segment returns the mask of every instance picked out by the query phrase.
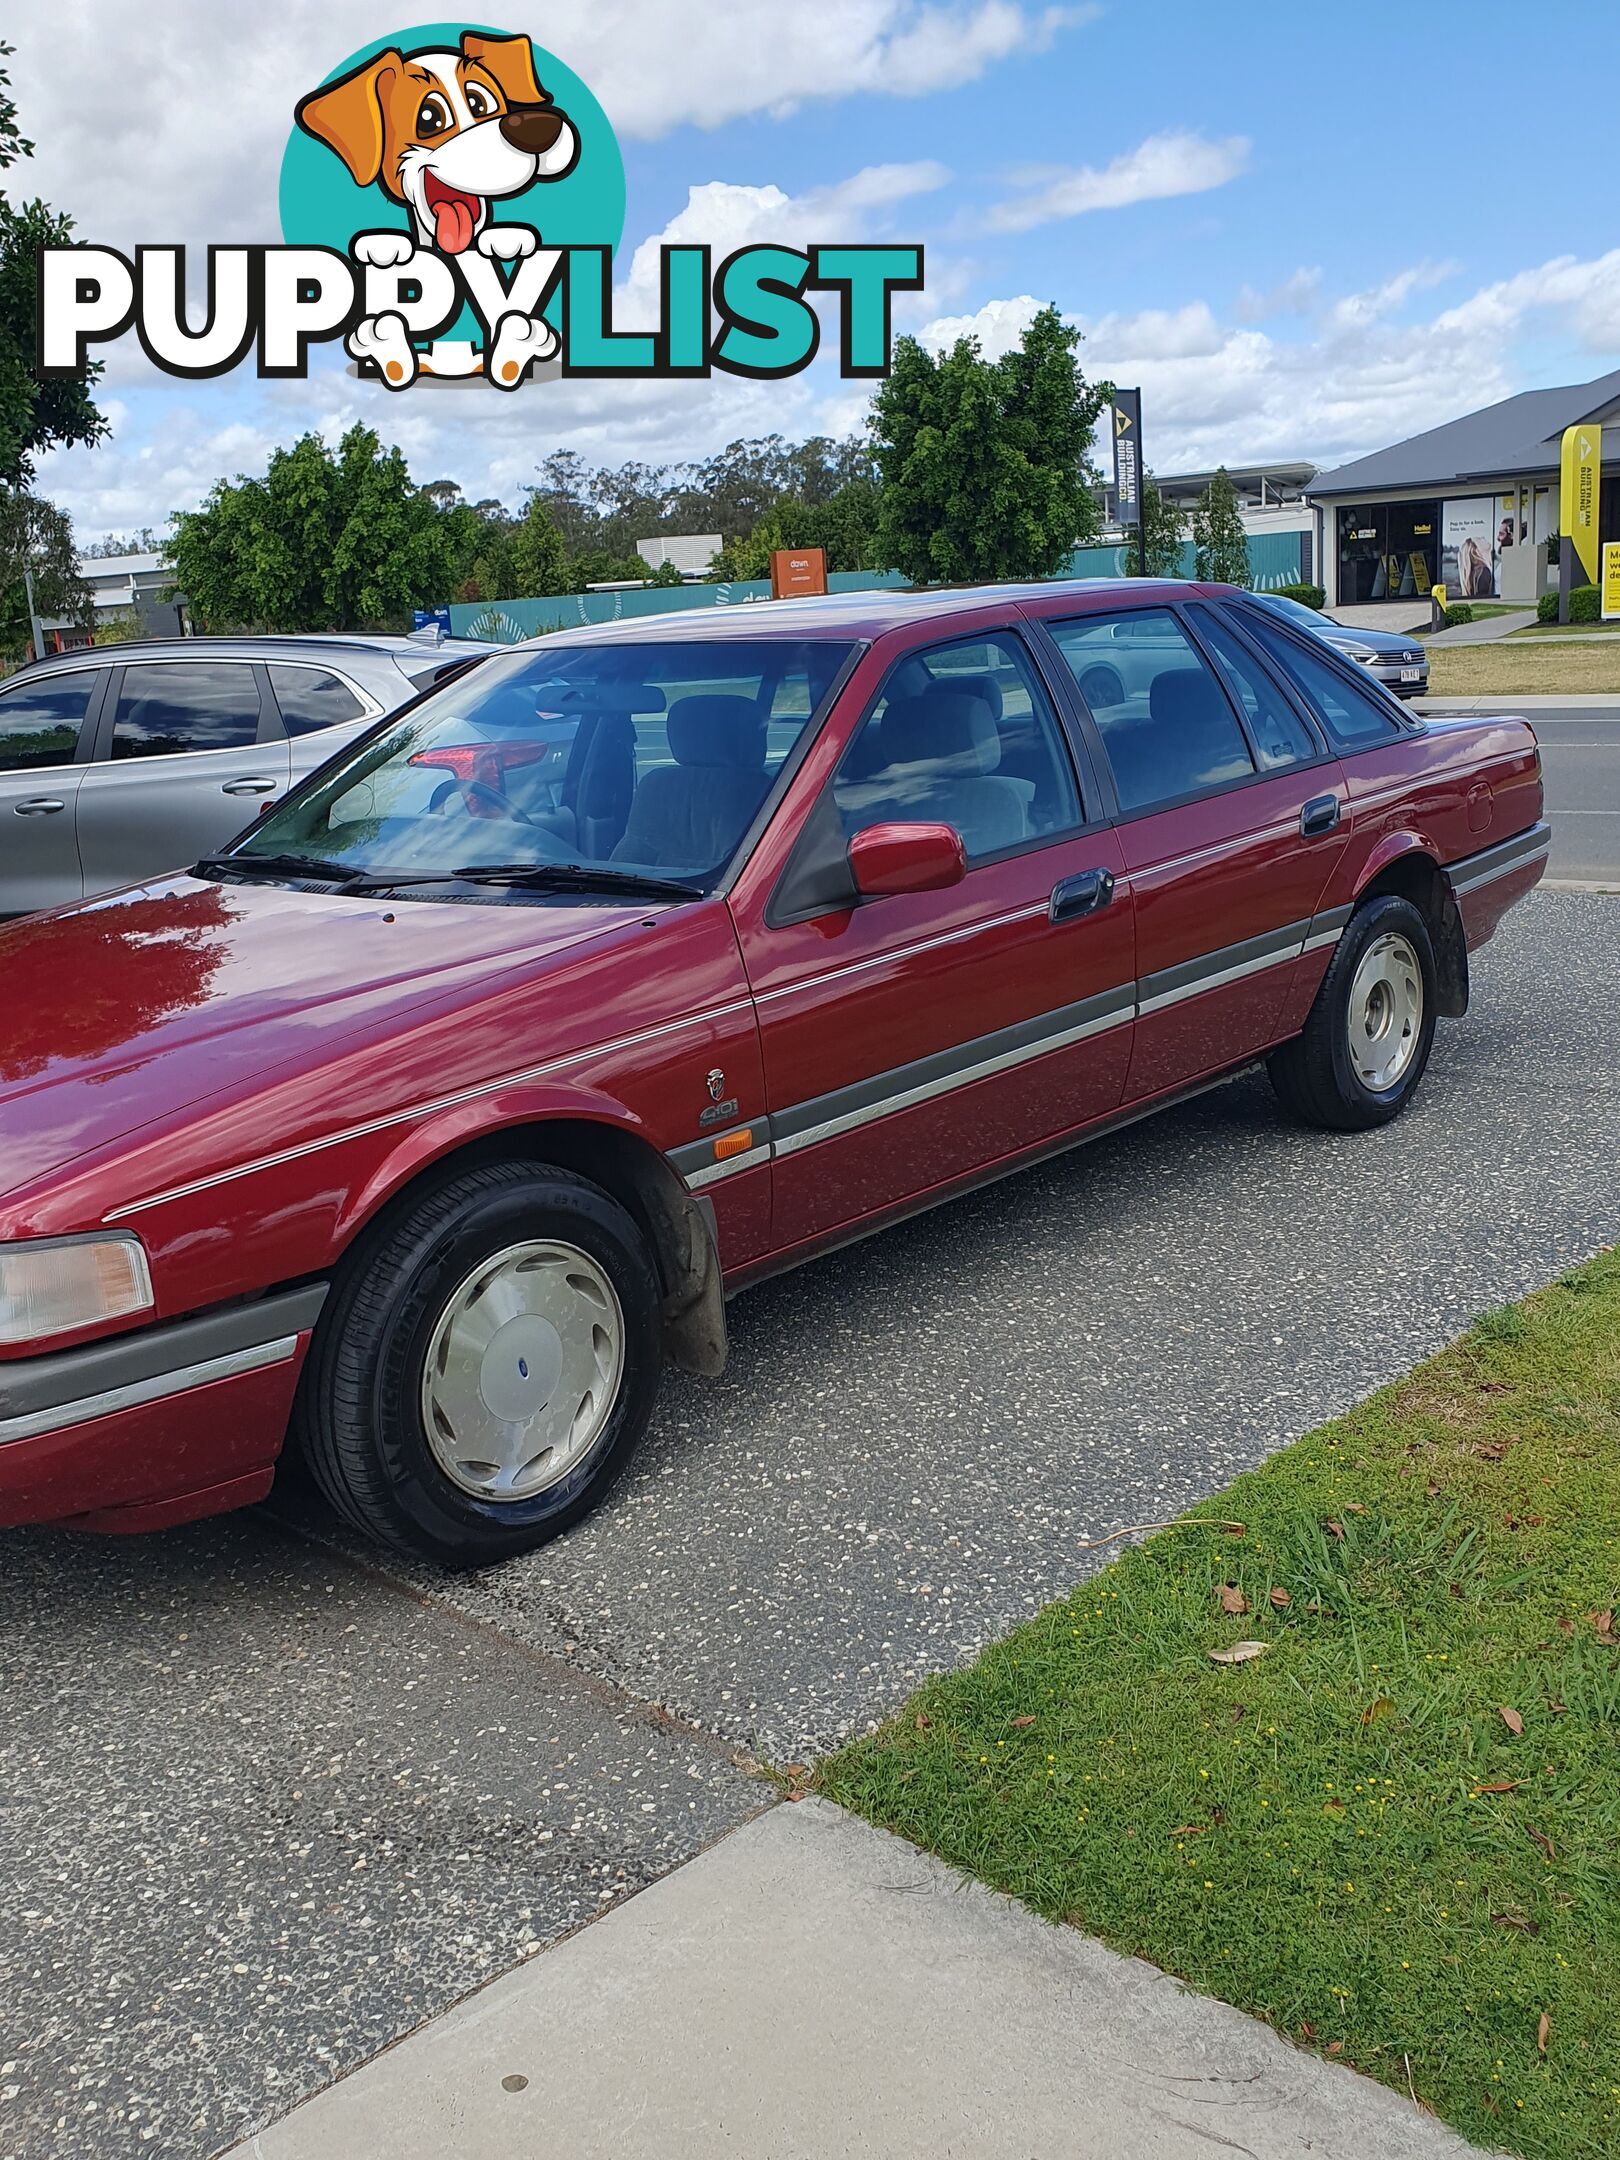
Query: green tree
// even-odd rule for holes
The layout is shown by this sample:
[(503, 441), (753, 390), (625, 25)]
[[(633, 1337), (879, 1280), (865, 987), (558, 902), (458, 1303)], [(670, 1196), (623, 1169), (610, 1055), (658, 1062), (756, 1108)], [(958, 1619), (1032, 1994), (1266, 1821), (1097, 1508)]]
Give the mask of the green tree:
[(512, 591), (498, 597), (525, 598), (562, 594), (571, 589), (563, 540), (551, 516), (545, 497), (538, 491), (531, 492), (523, 517), (518, 522), (511, 539), (510, 566), (515, 583)]
[(1060, 571), (1074, 547), (1095, 536), (1100, 525), (1090, 447), (1097, 419), (1112, 393), (1110, 384), (1087, 384), (1076, 361), (1079, 335), (1049, 306), (1033, 320), (1018, 348), (996, 361), (984, 359), (977, 340), (966, 336), (939, 358), (910, 338), (898, 341), (891, 375), (873, 397), (872, 432), (882, 489), (876, 540), (882, 561), (920, 583), (969, 583), (995, 579), (1048, 577)]
[(831, 496), (818, 500), (790, 499), (776, 505), (745, 537), (725, 543), (709, 572), (712, 580), (731, 582), (769, 578), (771, 553), (782, 548), (824, 548), (829, 573), (881, 567), (876, 558), (880, 489), (869, 475), (850, 479)]
[[(58, 444), (92, 444), (107, 433), (107, 423), (91, 399), (90, 386), (103, 372), (102, 362), (90, 363), (82, 377), (44, 380), (36, 372), (38, 317), (38, 259), (41, 248), (68, 244), (72, 237), (72, 221), (36, 199), (14, 203), (0, 192), (0, 488), (27, 489), (33, 478), (35, 452)], [(30, 157), (34, 146), (22, 136), (6, 70), (0, 66), (0, 171)], [(14, 48), (0, 42), (0, 60), (10, 56)]]
[(25, 564), (33, 573), (36, 611), (43, 618), (65, 618), (86, 626), (95, 622), (91, 590), (81, 574), (69, 515), (49, 501), (16, 490), (0, 489), (0, 653), (20, 657), (31, 645), (31, 626), (27, 602)]
[(680, 571), (672, 561), (664, 558), (652, 571), (648, 581), (652, 586), (664, 588), (680, 586), (685, 582)]
[(1224, 466), (1216, 471), (1192, 516), (1198, 580), (1219, 582), (1248, 587), (1251, 575), (1246, 534), (1241, 519), (1235, 488)]
[(1184, 514), (1165, 499), (1151, 474), (1144, 474), (1141, 495), (1142, 538), (1139, 553), (1134, 541), (1131, 550), (1131, 573), (1159, 579), (1180, 577), (1182, 573), (1182, 550), (1186, 535)]
[(451, 587), (452, 562), (443, 515), (413, 484), (399, 449), (383, 450), (374, 431), (358, 424), (345, 434), (335, 452), (314, 432), (272, 455), (264, 476), (218, 483), (199, 510), (176, 515), (170, 550), (176, 585), (186, 594), (200, 623), (209, 628), (254, 627), (283, 630), (339, 630), (400, 624), (414, 607), (442, 601)]

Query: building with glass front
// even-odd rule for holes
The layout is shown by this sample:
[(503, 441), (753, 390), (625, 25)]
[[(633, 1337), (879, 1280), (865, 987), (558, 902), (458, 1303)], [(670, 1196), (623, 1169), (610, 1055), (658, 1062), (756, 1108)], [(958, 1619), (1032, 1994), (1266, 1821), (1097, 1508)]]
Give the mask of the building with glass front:
[(1599, 538), (1620, 540), (1620, 370), (1587, 383), (1520, 394), (1312, 478), (1304, 490), (1317, 518), (1315, 555), (1329, 608), (1426, 600), (1434, 584), (1444, 585), (1449, 601), (1495, 597), (1530, 605), (1558, 580), (1547, 559), (1547, 540), (1559, 531), (1559, 465), (1563, 430), (1580, 422), (1616, 428), (1605, 446)]

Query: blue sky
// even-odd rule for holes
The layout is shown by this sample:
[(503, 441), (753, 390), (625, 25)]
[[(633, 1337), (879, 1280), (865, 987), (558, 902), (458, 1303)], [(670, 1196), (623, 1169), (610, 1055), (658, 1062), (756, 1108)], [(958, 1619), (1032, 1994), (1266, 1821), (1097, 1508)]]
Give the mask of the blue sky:
[[(1177, 0), (1048, 5), (1045, 0), (826, 0), (791, 10), (669, 0), (552, 0), (502, 24), (534, 35), (589, 81), (620, 133), (630, 201), (619, 267), (627, 328), (646, 289), (635, 249), (669, 237), (922, 240), (930, 283), (896, 325), (937, 342), (970, 328), (993, 350), (1016, 336), (1035, 304), (1052, 299), (1085, 330), (1084, 366), (1144, 387), (1147, 458), (1163, 472), (1269, 457), (1338, 461), (1526, 386), (1593, 376), (1620, 364), (1620, 239), (1600, 216), (1603, 123), (1589, 146), (1568, 129), (1569, 83), (1612, 42), (1613, 0), (1565, 0), (1552, 36), (1520, 1), (1482, 0), (1461, 13), (1379, 3), (1331, 10), (1295, 4), (1196, 6)], [(15, 30), (15, 91), (39, 156), (10, 179), (74, 214), (82, 237), (114, 243), (275, 239), (275, 175), (295, 100), (355, 46), (411, 22), (360, 0), (286, 0), (275, 10), (222, 9), (215, 0), (61, 0)], [(83, 535), (154, 524), (312, 425), (332, 434), (360, 416), (403, 445), (420, 480), (447, 475), (516, 503), (538, 457), (565, 446), (605, 462), (696, 456), (738, 435), (857, 427), (867, 395), (824, 362), (788, 385), (535, 384), (518, 393), (384, 389), (356, 381), (329, 351), (305, 383), (261, 385), (248, 374), (195, 385), (159, 378), (131, 345), (114, 353), (103, 398), (116, 430), (108, 445), (48, 458), (40, 483), (71, 509)]]

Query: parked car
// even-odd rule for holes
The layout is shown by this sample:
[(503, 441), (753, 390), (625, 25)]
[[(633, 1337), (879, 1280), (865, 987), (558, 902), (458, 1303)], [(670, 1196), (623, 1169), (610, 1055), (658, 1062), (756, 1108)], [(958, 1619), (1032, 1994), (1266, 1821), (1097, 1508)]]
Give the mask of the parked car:
[(502, 648), (449, 639), (434, 645), (401, 637), (265, 636), (159, 640), (77, 649), (29, 665), (0, 684), (0, 918), (61, 905), (188, 862), (220, 845), (361, 730), (429, 687), (448, 670)]
[(1363, 667), (1401, 699), (1424, 696), (1428, 689), (1429, 665), (1426, 648), (1412, 635), (1341, 625), (1328, 616), (1282, 594), (1256, 592), (1252, 600), (1300, 627), (1307, 628)]
[(713, 1375), (726, 1359), (726, 1297), (754, 1281), (1266, 1061), (1284, 1109), (1309, 1125), (1351, 1132), (1393, 1119), (1421, 1083), (1438, 1019), (1467, 1009), (1470, 956), (1542, 874), (1549, 843), (1535, 733), (1521, 718), (1413, 720), (1324, 643), (1229, 588), (1129, 582), (839, 596), (565, 633), (483, 664), (335, 759), (232, 847), (182, 873), (0, 932), (0, 1520), (140, 1530), (253, 1502), (268, 1491), (289, 1430), (341, 1516), (390, 1546), (456, 1567), (520, 1552), (567, 1526), (606, 1491), (649, 1422), (663, 1361)]

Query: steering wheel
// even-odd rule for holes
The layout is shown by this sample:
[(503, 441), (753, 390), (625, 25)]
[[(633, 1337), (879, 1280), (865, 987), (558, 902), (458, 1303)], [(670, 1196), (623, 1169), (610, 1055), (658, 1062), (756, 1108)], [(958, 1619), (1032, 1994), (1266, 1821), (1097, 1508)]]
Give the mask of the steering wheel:
[(531, 815), (493, 784), (476, 778), (450, 780), (434, 796), (430, 806), (433, 812), (441, 814), (456, 797), (480, 796), (491, 803), (498, 815), (511, 818), (532, 829), (544, 830)]

